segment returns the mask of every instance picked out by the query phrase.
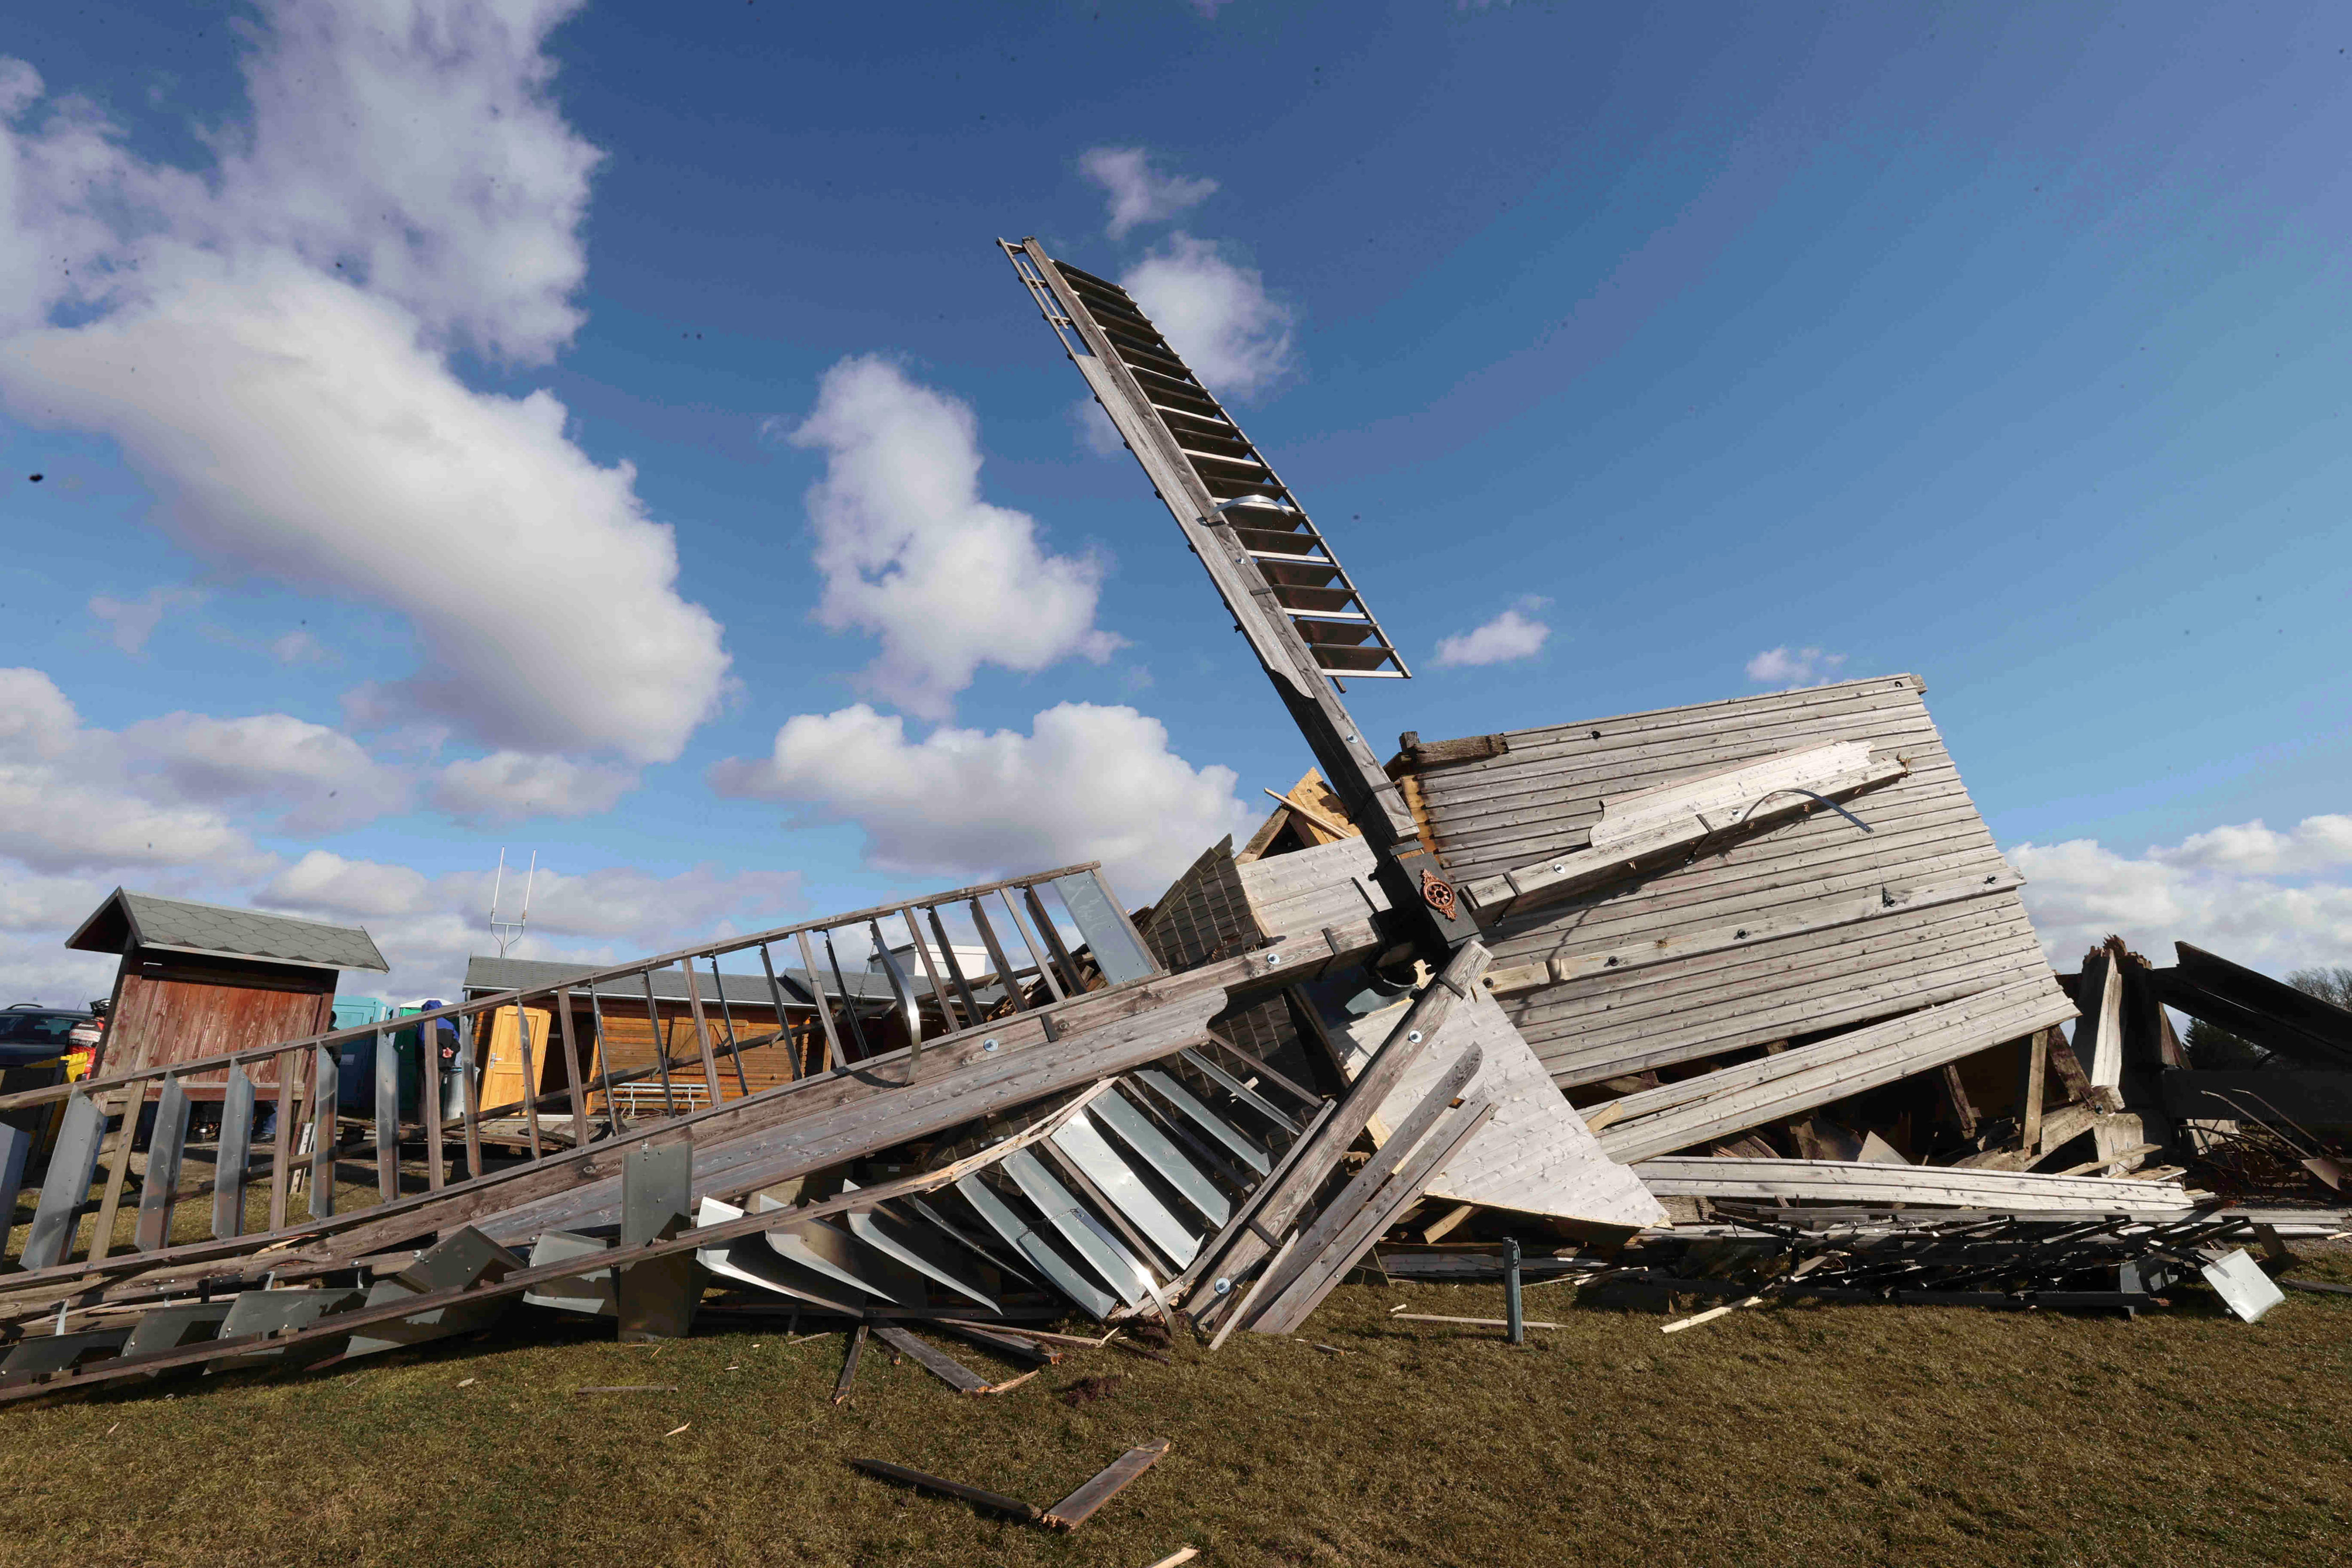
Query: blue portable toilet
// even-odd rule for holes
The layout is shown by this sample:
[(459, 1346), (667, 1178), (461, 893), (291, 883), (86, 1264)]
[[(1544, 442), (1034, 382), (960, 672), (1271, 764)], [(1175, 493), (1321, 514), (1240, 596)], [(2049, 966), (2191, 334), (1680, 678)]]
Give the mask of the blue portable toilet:
[[(376, 1043), (374, 1036), (342, 1042), (338, 1048), (337, 1109), (352, 1114), (372, 1115), (374, 1108), (374, 1066)], [(331, 1027), (340, 1029), (379, 1022), (392, 1014), (388, 1003), (374, 997), (337, 998), (332, 1005)]]

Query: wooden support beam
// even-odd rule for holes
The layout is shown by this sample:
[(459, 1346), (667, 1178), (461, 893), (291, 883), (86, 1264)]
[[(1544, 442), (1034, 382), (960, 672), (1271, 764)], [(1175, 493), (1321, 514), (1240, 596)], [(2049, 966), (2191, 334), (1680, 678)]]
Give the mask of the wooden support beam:
[(1451, 1110), (1416, 1152), (1370, 1194), (1356, 1215), (1314, 1261), (1277, 1298), (1266, 1302), (1251, 1327), (1261, 1333), (1293, 1332), (1376, 1242), (1396, 1217), (1422, 1196), (1445, 1166), (1492, 1117), (1496, 1108), (1492, 1101), (1475, 1100)]
[(1973, 1140), (1979, 1124), (1979, 1116), (1969, 1096), (1957, 1062), (1945, 1062), (1940, 1070), (1941, 1083), (1947, 1101), (1959, 1127), (1963, 1139)]
[(1454, 1007), (1482, 978), (1491, 956), (1482, 944), (1473, 942), (1461, 948), (1444, 971), (1423, 989), (1321, 1127), (1304, 1137), (1287, 1171), (1268, 1182), (1251, 1226), (1223, 1238), (1223, 1249), (1213, 1260), (1203, 1257), (1197, 1278), (1227, 1279), (1227, 1292), (1212, 1296), (1192, 1313), (1196, 1323), (1205, 1323), (1233, 1300), (1233, 1290), (1272, 1252), (1277, 1239), (1292, 1228), (1306, 1207), (1410, 1067), (1420, 1057)]
[(2040, 1030), (2025, 1037), (2021, 1043), (2022, 1068), (2021, 1084), (2020, 1147), (2027, 1151), (2038, 1150), (2042, 1124), (2051, 1030)]

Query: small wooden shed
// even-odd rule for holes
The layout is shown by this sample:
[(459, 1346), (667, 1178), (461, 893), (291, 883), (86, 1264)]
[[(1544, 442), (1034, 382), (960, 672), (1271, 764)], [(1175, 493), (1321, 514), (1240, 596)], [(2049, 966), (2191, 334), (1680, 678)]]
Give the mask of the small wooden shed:
[[(117, 889), (67, 941), (70, 950), (121, 953), (108, 1026), (93, 1071), (121, 1071), (187, 1060), (328, 1031), (341, 971), (387, 972), (389, 967), (366, 931), (246, 910), (168, 899)], [(219, 1098), (226, 1075), (217, 1072), (193, 1077), (186, 1087), (193, 1099)], [(276, 1083), (274, 1058), (248, 1069), (257, 1085)]]

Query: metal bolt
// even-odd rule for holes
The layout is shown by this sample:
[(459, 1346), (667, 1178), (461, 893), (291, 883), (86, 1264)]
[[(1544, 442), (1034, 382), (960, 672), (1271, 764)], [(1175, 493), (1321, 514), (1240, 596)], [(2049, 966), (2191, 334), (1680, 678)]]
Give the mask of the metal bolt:
[(1229, 1278), (1219, 1278), (1213, 1281), (1212, 1289), (1216, 1295), (1223, 1296), (1230, 1293), (1234, 1286)]
[(1423, 1031), (1416, 1029), (1409, 1032), (1407, 1036), (1408, 1042), (1416, 1044), (1421, 1043), (1423, 1038)]
[(999, 1048), (1000, 1041), (994, 1037), (989, 1037), (982, 1040), (982, 1052), (994, 1052)]
[(1267, 954), (1266, 961), (1268, 967), (1278, 966), (1282, 960), (1282, 956), (1278, 952)]

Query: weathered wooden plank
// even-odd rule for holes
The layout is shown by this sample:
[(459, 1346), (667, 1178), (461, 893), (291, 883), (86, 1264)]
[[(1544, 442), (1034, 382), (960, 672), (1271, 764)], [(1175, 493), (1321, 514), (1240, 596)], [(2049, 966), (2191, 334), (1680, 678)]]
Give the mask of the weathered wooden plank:
[(2103, 950), (2087, 958), (2075, 984), (2074, 997), (2081, 1015), (2073, 1043), (2077, 1058), (2086, 1066), (2093, 1087), (2113, 1089), (2120, 1086), (2123, 1059), (2121, 1030), (2121, 974)]
[(1571, 929), (1580, 944), (1599, 945), (1619, 938), (1634, 939), (1666, 918), (1695, 924), (1759, 912), (1789, 902), (1817, 883), (1847, 893), (1873, 889), (1879, 882), (1925, 880), (1943, 874), (1942, 868), (2004, 865), (1972, 813), (1958, 812), (1917, 834), (1881, 820), (1868, 839), (1851, 834), (1832, 837), (1812, 834), (1809, 824), (1791, 825), (1787, 841), (1752, 840), (1710, 854), (1698, 862), (1505, 920), (1494, 931), (1496, 952), (1514, 958)]
[(1171, 1439), (1157, 1437), (1130, 1449), (1088, 1481), (1043, 1512), (1043, 1522), (1063, 1531), (1076, 1529), (1119, 1491), (1124, 1489), (1167, 1454), (1171, 1447)]
[(1512, 1008), (1524, 1026), (1557, 1029), (1580, 1021), (1620, 1026), (1637, 1022), (1646, 1028), (1673, 1027), (1703, 1018), (1702, 1009), (1758, 1002), (1836, 966), (1865, 963), (1874, 979), (1891, 979), (1890, 967), (1998, 946), (2000, 936), (2030, 932), (2030, 926), (2014, 897), (1990, 896), (1982, 900), (1889, 912), (1862, 931), (1838, 927), (1796, 935), (1761, 950), (1739, 944), (1675, 961), (1639, 981), (1605, 976), (1561, 984), (1526, 994)]
[(1778, 723), (1815, 721), (1822, 718), (1858, 712), (1925, 711), (1920, 698), (1925, 686), (1915, 677), (1900, 676), (1832, 684), (1801, 692), (1772, 693), (1570, 721), (1503, 732), (1508, 751), (1489, 762), (1446, 769), (1440, 778), (1452, 783), (1561, 759), (1585, 756), (1629, 746), (1641, 746), (1679, 734), (1747, 733)]
[[(1277, 1301), (1293, 1282), (1319, 1261), (1343, 1231), (1359, 1218), (1366, 1204), (1412, 1154), (1483, 1064), (1483, 1052), (1474, 1044), (1457, 1052), (1410, 1105), (1402, 1119), (1360, 1171), (1323, 1206), (1280, 1260), (1269, 1265), (1257, 1286), (1256, 1297), (1267, 1303)], [(1420, 1059), (1424, 1064), (1439, 1058), (1434, 1048)]]
[(1508, 994), (1562, 982), (1615, 975), (1682, 959), (1730, 951), (1749, 951), (1776, 941), (1866, 922), (1894, 913), (1934, 908), (2017, 889), (2023, 880), (2012, 872), (1989, 872), (1955, 880), (1888, 889), (1841, 900), (1812, 900), (1795, 906), (1793, 912), (1687, 931), (1634, 944), (1605, 949), (1585, 949), (1557, 954), (1539, 963), (1494, 968), (1486, 979), (1490, 992)]
[(903, 1328), (878, 1323), (874, 1330), (876, 1335), (961, 1394), (984, 1394), (992, 1385), (990, 1382)]
[(2156, 972), (2166, 1001), (2184, 1012), (2235, 1032), (2262, 1046), (2304, 1060), (2352, 1064), (2352, 1013), (2187, 942), (2175, 942), (2179, 963), (2177, 968)]
[(1646, 1186), (1660, 1196), (1696, 1196), (1762, 1199), (1785, 1198), (1872, 1208), (1895, 1203), (2005, 1212), (2116, 1214), (2173, 1214), (2189, 1210), (2193, 1201), (2179, 1182), (2109, 1179), (1954, 1167), (1893, 1165), (1874, 1163), (1664, 1155), (1649, 1158), (1633, 1168)]
[(1659, 1042), (1621, 1043), (1607, 1047), (1606, 1055), (1559, 1060), (1547, 1055), (1544, 1058), (1557, 1083), (1567, 1088), (1764, 1044), (1793, 1033), (1847, 1028), (1948, 1003), (2038, 975), (2032, 952), (2020, 953), (1915, 975), (1899, 984), (1856, 987), (1836, 1001), (1815, 995), (1765, 1010), (1741, 1022), (1712, 1024)]
[(1670, 974), (1653, 978), (1663, 995), (1643, 997), (1640, 980), (1631, 981), (1620, 1006), (1563, 1016), (1518, 1016), (1515, 1021), (1556, 1075), (1581, 1065), (1644, 1056), (1652, 1068), (1736, 1047), (1720, 1043), (1734, 1038), (1763, 1042), (1829, 1027), (1811, 1019), (1856, 1016), (1856, 1009), (1885, 1011), (1888, 1004), (1989, 973), (2035, 972), (2035, 953), (2022, 922), (1911, 933), (1911, 942), (1873, 952), (1857, 942), (1790, 954), (1785, 963), (1753, 973), (1745, 995), (1738, 984), (1708, 979), (1677, 983)]
[[(880, 1478), (920, 1489), (956, 1498), (1027, 1523), (1040, 1523), (1042, 1513), (1034, 1505), (1008, 1496), (880, 1460), (854, 1458), (848, 1462), (855, 1468)], [(845, 1364), (843, 1381), (837, 1386), (834, 1403), (840, 1404), (847, 1395), (847, 1379), (854, 1373), (858, 1337), (866, 1331), (862, 1324), (855, 1332), (850, 1360)]]
[(2036, 1149), (2040, 1142), (2046, 1093), (2046, 1070), (2049, 1058), (2046, 1031), (2037, 1031), (2021, 1043), (2023, 1064), (2021, 1088), (2020, 1147), (2027, 1152)]
[(831, 1402), (836, 1405), (845, 1403), (850, 1396), (869, 1330), (866, 1322), (859, 1321), (850, 1331), (846, 1344), (844, 1362), (837, 1377)]
[[(1199, 1260), (1201, 1277), (1242, 1280), (1265, 1258), (1277, 1238), (1291, 1229), (1308, 1203), (1413, 1062), (1422, 1056), (1456, 1005), (1485, 996), (1479, 985), (1490, 956), (1475, 941), (1465, 944), (1438, 976), (1423, 988), (1323, 1124), (1300, 1140), (1307, 1145), (1278, 1178), (1270, 1179), (1250, 1226), (1220, 1237), (1220, 1248), (1213, 1257), (1205, 1248)], [(1230, 1295), (1216, 1295), (1192, 1311), (1196, 1322), (1203, 1322), (1231, 1303)]]
[(1759, 795), (1747, 807), (1730, 807), (1729, 824), (1719, 828), (1697, 812), (1662, 819), (1643, 818), (1644, 826), (1610, 843), (1517, 867), (1499, 876), (1468, 883), (1464, 889), (1487, 920), (1656, 868), (1673, 856), (1688, 859), (1688, 852), (1707, 843), (1762, 835), (1787, 820), (1810, 815), (1817, 808), (1811, 795), (1840, 800), (1902, 778), (1907, 765), (1899, 760), (1872, 764), (1818, 780), (1821, 787), (1807, 794), (1779, 790)]
[(1923, 705), (1892, 707), (1856, 704), (1835, 711), (1760, 718), (1750, 723), (1699, 726), (1550, 752), (1517, 748), (1498, 762), (1420, 775), (1433, 811), (1447, 820), (1467, 820), (1500, 802), (1542, 795), (1554, 802), (1626, 792), (1625, 779), (1683, 776), (1782, 752), (1816, 740), (1868, 741), (1875, 747), (1945, 750)]
[(1420, 1200), (1453, 1157), (1479, 1132), (1495, 1111), (1492, 1100), (1470, 1100), (1453, 1110), (1414, 1152), (1376, 1189), (1328, 1247), (1276, 1298), (1260, 1304), (1253, 1298), (1254, 1318), (1246, 1326), (1259, 1333), (1293, 1332), (1405, 1211)]
[(2074, 1005), (2045, 982), (2028, 981), (1882, 1026), (1888, 1038), (1859, 1050), (1853, 1039), (1839, 1038), (1669, 1086), (1675, 1103), (1655, 1114), (1627, 1115), (1599, 1135), (1603, 1147), (1622, 1162), (1644, 1159), (1811, 1109), (2062, 1021)]

